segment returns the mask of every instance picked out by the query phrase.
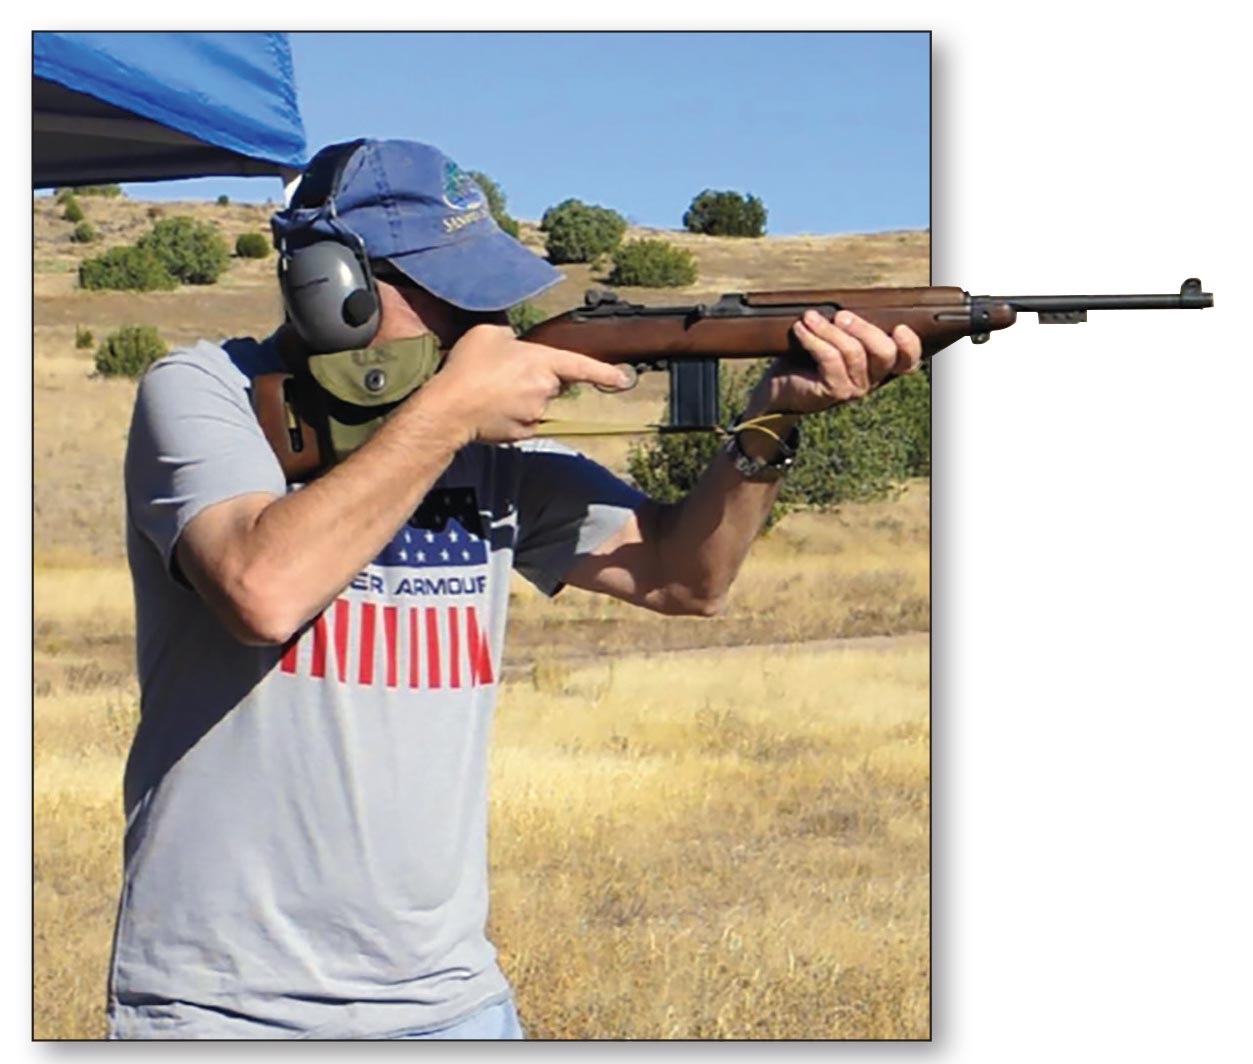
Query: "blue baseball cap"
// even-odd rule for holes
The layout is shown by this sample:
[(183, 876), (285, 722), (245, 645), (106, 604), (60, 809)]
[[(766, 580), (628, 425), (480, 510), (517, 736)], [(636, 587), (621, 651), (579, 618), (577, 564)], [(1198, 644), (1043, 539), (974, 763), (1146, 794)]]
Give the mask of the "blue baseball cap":
[(435, 147), (413, 141), (369, 139), (326, 147), (312, 159), (289, 207), (271, 219), (276, 242), (294, 248), (325, 239), (344, 239), (344, 229), (363, 242), (368, 259), (385, 259), (415, 283), (446, 302), (470, 311), (502, 311), (565, 280), (563, 274), (499, 228), (490, 212), (485, 194), (474, 179)]

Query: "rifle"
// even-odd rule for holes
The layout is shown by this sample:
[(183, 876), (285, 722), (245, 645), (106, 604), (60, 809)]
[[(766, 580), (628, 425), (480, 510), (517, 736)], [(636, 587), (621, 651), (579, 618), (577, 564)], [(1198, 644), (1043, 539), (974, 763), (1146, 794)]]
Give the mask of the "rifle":
[[(1088, 310), (1202, 309), (1214, 306), (1212, 294), (1203, 291), (1199, 278), (1189, 278), (1175, 294), (1030, 296), (973, 296), (958, 287), (928, 287), (777, 291), (723, 294), (716, 302), (682, 306), (649, 306), (626, 302), (607, 290), (588, 290), (584, 305), (546, 320), (523, 333), (521, 339), (573, 351), (635, 372), (666, 369), (670, 376), (670, 417), (669, 424), (608, 431), (700, 431), (719, 426), (718, 361), (729, 358), (806, 357), (790, 328), (805, 311), (813, 308), (830, 320), (841, 310), (850, 311), (889, 332), (904, 323), (921, 338), (924, 359), (968, 336), (975, 343), (987, 342), (992, 332), (1013, 326), (1019, 312), (1033, 312), (1044, 325), (1086, 322)], [(324, 467), (318, 432), (309, 426), (294, 397), (289, 375), (273, 375), (254, 381), (254, 401), (258, 418), (290, 481), (305, 478)], [(570, 434), (562, 422), (548, 422), (542, 435)], [(578, 433), (597, 431), (580, 425)]]

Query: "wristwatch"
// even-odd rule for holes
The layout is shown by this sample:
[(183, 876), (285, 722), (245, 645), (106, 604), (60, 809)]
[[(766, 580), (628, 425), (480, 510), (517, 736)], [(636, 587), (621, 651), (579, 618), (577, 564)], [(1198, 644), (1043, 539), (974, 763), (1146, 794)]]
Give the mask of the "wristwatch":
[(800, 445), (800, 427), (798, 422), (786, 438), (778, 444), (779, 451), (774, 458), (767, 460), (750, 455), (744, 450), (740, 438), (743, 432), (751, 429), (737, 430), (744, 417), (740, 415), (734, 418), (729, 429), (729, 435), (723, 449), (732, 460), (738, 472), (748, 480), (762, 482), (774, 481), (783, 477), (793, 464)]

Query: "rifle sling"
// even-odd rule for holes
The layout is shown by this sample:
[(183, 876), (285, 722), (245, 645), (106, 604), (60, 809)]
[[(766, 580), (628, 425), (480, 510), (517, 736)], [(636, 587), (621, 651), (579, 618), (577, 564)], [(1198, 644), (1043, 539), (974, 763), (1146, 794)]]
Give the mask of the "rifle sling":
[(676, 432), (723, 432), (719, 425), (677, 427), (651, 422), (606, 422), (565, 419), (544, 419), (537, 428), (536, 435), (542, 437), (657, 434)]

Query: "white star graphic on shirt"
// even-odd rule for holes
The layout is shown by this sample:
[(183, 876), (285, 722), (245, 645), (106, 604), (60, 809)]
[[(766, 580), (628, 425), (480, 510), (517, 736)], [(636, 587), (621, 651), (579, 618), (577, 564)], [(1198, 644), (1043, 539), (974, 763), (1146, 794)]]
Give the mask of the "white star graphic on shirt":
[(448, 550), (441, 550), (440, 555), (441, 559), (445, 561), (449, 560), (450, 556)]
[(451, 531), (449, 534), (449, 538), (450, 542), (455, 543), (459, 540), (456, 531)]
[(404, 539), (406, 543), (409, 543), (411, 540), (410, 532), (406, 531), (404, 534)]
[(426, 556), (424, 552), (418, 551), (416, 554), (416, 560), (419, 562), (425, 562)]
[(462, 549), (461, 554), (463, 560), (470, 560), (470, 551)]
[(427, 543), (429, 544), (434, 542), (435, 538), (432, 532), (427, 531), (425, 538)]
[(399, 552), (399, 556), (401, 560), (407, 560), (408, 555), (405, 550), (401, 549)]

